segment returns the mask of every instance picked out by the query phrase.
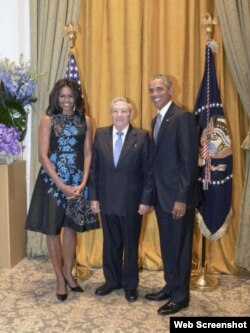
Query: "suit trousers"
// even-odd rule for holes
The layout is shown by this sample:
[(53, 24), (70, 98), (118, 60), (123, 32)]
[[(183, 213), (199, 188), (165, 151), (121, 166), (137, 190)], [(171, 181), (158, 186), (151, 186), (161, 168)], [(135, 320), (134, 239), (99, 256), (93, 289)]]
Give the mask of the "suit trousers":
[(102, 214), (103, 240), (103, 272), (107, 285), (112, 288), (119, 288), (121, 287), (126, 290), (129, 290), (137, 288), (139, 281), (138, 252), (138, 247), (142, 221), (142, 217), (137, 212), (136, 214), (123, 216), (111, 215)]
[(180, 219), (174, 220), (171, 214), (163, 212), (160, 206), (156, 205), (155, 208), (159, 230), (160, 243), (164, 272), (164, 277), (166, 284), (164, 290), (170, 294), (172, 301), (179, 302), (185, 300), (189, 300), (189, 287), (192, 262), (192, 244), (194, 224), (195, 209), (188, 209), (184, 217)]

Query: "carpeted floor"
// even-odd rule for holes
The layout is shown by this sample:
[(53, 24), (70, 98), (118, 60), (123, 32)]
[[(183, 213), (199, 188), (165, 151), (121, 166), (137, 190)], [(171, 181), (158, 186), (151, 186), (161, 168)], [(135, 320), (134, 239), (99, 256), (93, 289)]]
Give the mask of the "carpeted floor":
[[(58, 301), (55, 295), (55, 283), (54, 276), (50, 262), (45, 260), (33, 260), (25, 259), (11, 269), (0, 269), (0, 333), (33, 333), (37, 332), (56, 333), (149, 333), (164, 333), (169, 332), (169, 318), (158, 316), (157, 309), (165, 302), (149, 302), (143, 296), (152, 290), (156, 290), (163, 285), (162, 271), (153, 272), (144, 270), (140, 274), (139, 297), (138, 301), (134, 303), (127, 303), (122, 290), (117, 290), (104, 297), (95, 296), (94, 291), (103, 281), (102, 269), (91, 269), (90, 278), (79, 283), (85, 290), (83, 294), (69, 291), (68, 299), (62, 303)], [(192, 290), (190, 306), (175, 315), (188, 317), (197, 316), (250, 316), (250, 275), (238, 276), (219, 275), (219, 286), (216, 290), (208, 292)]]

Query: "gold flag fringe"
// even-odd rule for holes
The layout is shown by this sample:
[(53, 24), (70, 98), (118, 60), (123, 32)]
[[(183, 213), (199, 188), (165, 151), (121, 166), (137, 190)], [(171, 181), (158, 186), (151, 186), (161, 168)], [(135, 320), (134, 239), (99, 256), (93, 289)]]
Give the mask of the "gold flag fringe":
[(244, 140), (241, 146), (242, 149), (246, 150), (250, 150), (250, 131), (249, 131), (246, 138)]
[(77, 279), (81, 281), (84, 281), (89, 279), (92, 274), (91, 270), (88, 267), (80, 265), (76, 260), (74, 265), (72, 275)]
[(211, 234), (210, 230), (207, 227), (204, 221), (202, 215), (198, 212), (200, 211), (196, 210), (196, 220), (201, 231), (205, 238), (212, 241), (215, 241), (222, 237), (225, 233), (229, 223), (229, 218), (231, 217), (232, 213), (232, 209), (230, 209), (230, 210), (225, 220), (225, 221), (221, 227), (215, 234)]

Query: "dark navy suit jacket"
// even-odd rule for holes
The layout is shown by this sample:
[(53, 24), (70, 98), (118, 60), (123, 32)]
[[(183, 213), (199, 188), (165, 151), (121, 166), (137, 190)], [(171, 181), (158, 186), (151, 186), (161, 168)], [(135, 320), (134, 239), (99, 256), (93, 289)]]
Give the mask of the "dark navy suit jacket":
[(129, 213), (130, 215), (137, 213), (138, 209), (140, 203), (147, 205), (152, 205), (152, 168), (149, 157), (150, 145), (150, 141), (149, 134), (144, 130), (135, 128), (130, 125), (125, 139), (117, 166), (115, 167), (113, 159), (113, 141), (112, 132), (113, 126), (98, 128), (96, 132), (95, 139), (93, 147), (92, 160), (90, 171), (90, 199), (100, 201), (101, 214), (112, 214), (120, 216), (125, 216)]
[[(193, 135), (196, 133), (196, 123), (193, 114), (182, 109), (172, 102), (168, 110), (163, 119), (158, 135), (156, 144), (152, 137), (153, 170), (154, 178), (158, 201), (162, 210), (166, 213), (171, 213), (175, 201), (179, 201), (187, 204), (187, 208), (192, 208), (196, 207), (199, 198), (198, 191), (197, 175), (198, 163), (198, 135)], [(152, 132), (153, 134), (156, 119), (156, 116), (152, 121)]]

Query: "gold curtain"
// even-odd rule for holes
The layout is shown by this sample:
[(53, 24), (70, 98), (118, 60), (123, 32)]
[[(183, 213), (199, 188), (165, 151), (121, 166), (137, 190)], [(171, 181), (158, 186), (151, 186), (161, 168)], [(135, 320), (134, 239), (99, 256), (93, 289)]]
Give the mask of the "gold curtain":
[[(133, 121), (134, 125), (150, 130), (150, 124), (155, 111), (149, 98), (148, 91), (148, 81), (151, 75), (158, 73), (165, 73), (172, 76), (175, 87), (174, 100), (180, 105), (192, 112), (204, 69), (206, 39), (204, 30), (201, 26), (201, 18), (208, 12), (216, 15), (214, 0), (83, 0), (79, 21), (80, 31), (77, 37), (76, 45), (82, 81), (88, 108), (88, 113), (92, 116), (95, 127), (104, 126), (111, 124), (108, 108), (112, 98), (118, 96), (125, 96), (132, 100), (136, 109), (136, 113)], [(243, 186), (244, 162), (240, 150), (240, 144), (246, 135), (244, 125), (244, 115), (240, 101), (229, 70), (223, 47), (219, 24), (215, 29), (214, 38), (219, 45), (219, 52), (215, 56), (218, 81), (224, 106), (225, 117), (228, 121), (231, 133), (234, 163), (233, 161), (234, 174), (232, 208), (233, 212), (226, 235), (216, 242), (206, 241), (206, 262), (207, 272), (239, 273), (239, 269), (235, 266), (235, 242), (237, 234), (239, 221), (239, 200)], [(153, 211), (144, 218), (140, 244), (140, 263), (143, 268), (152, 269), (162, 269), (157, 225)], [(102, 266), (102, 230), (97, 230), (78, 235), (77, 260), (82, 266)], [(194, 235), (193, 258), (193, 269), (197, 269), (200, 265), (201, 249), (201, 234), (196, 224)]]

